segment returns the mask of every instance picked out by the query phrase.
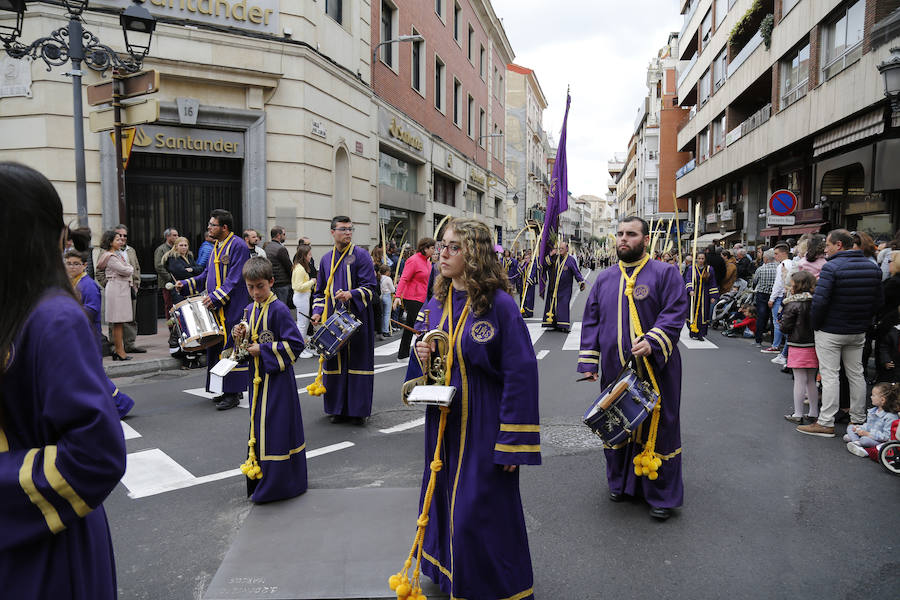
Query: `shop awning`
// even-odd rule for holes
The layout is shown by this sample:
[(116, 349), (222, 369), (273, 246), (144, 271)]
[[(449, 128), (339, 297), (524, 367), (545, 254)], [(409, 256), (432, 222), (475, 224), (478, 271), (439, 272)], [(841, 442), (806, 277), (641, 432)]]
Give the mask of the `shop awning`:
[(704, 234), (698, 237), (697, 240), (698, 245), (708, 244), (723, 239), (727, 238), (736, 233), (736, 231), (729, 231), (731, 232), (719, 233), (710, 233)]
[[(801, 224), (789, 226), (783, 226), (781, 229), (781, 236), (792, 235), (801, 235), (807, 233), (818, 233), (821, 228), (826, 223), (822, 222), (817, 223)], [(759, 237), (769, 237), (779, 235), (779, 229), (775, 227), (763, 229), (759, 233)]]

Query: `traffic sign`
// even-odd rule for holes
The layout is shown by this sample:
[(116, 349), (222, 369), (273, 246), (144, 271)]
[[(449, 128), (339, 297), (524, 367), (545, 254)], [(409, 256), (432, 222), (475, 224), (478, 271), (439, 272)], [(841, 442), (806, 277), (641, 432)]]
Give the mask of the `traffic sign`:
[(767, 226), (773, 226), (794, 225), (796, 217), (793, 215), (782, 216), (774, 215), (767, 215)]
[[(134, 103), (122, 106), (122, 126), (132, 126), (157, 121), (159, 117), (159, 101), (155, 99), (144, 99)], [(110, 107), (102, 109), (89, 113), (89, 120), (90, 130), (95, 133), (115, 129), (114, 108)]]
[[(147, 70), (119, 78), (121, 94), (121, 99), (130, 98), (159, 91), (160, 77), (158, 70)], [(94, 106), (112, 102), (114, 80), (108, 80), (103, 82), (87, 86), (87, 100), (89, 105)]]
[(778, 216), (784, 216), (791, 215), (797, 207), (798, 203), (796, 195), (789, 190), (785, 189), (774, 191), (769, 200), (769, 209), (772, 214)]
[[(137, 129), (135, 127), (121, 128), (122, 142), (122, 156), (123, 168), (127, 169), (128, 164), (132, 148), (134, 144)], [(113, 144), (115, 145), (116, 141), (114, 131), (111, 130), (109, 134)]]

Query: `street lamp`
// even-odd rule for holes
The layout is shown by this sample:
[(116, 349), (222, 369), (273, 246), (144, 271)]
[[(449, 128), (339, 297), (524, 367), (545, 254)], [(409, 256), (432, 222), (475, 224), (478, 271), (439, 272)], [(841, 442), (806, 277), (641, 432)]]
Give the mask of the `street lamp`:
[[(418, 33), (414, 35), (401, 35), (394, 39), (381, 41), (375, 47), (373, 51), (373, 61), (372, 59), (373, 69), (376, 63), (378, 50), (381, 46), (388, 44), (400, 42), (419, 42), (424, 41), (424, 37)], [(0, 0), (1, 2), (5, 0)], [(374, 77), (374, 70), (373, 75)]]
[(889, 100), (892, 111), (896, 112), (900, 111), (900, 47), (894, 47), (890, 49), (891, 57), (876, 66), (883, 77), (885, 85), (885, 95)]
[[(0, 10), (16, 13), (16, 24), (12, 26), (0, 25), (0, 36), (5, 52), (13, 58), (20, 59), (29, 56), (34, 60), (39, 58), (45, 62), (48, 72), (54, 66), (62, 66), (71, 60), (72, 68), (68, 75), (72, 76), (77, 211), (79, 226), (87, 227), (87, 209), (83, 122), (82, 89), (82, 60), (90, 69), (103, 74), (110, 69), (134, 73), (140, 70), (142, 61), (148, 52), (156, 20), (140, 4), (144, 0), (133, 0), (134, 4), (124, 11), (119, 19), (125, 36), (128, 55), (118, 53), (102, 43), (95, 35), (83, 29), (81, 15), (88, 6), (90, 0), (63, 0), (69, 19), (68, 24), (26, 45), (17, 41), (22, 32), (22, 23), (25, 10), (25, 0), (0, 0)], [(138, 36), (129, 40), (129, 31)]]

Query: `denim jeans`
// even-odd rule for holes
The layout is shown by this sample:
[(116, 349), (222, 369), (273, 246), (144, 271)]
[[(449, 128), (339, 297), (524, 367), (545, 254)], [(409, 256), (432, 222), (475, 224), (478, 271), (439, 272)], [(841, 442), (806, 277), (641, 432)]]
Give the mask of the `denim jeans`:
[(381, 295), (382, 311), (381, 333), (386, 334), (390, 333), (390, 326), (391, 310), (392, 298), (390, 293), (385, 293)]
[(780, 347), (784, 345), (784, 336), (778, 322), (779, 314), (783, 298), (779, 297), (774, 302), (771, 311), (773, 323), (773, 340), (772, 347)]
[(763, 340), (763, 336), (768, 327), (770, 312), (768, 305), (768, 299), (769, 295), (767, 294), (757, 292), (755, 295), (755, 305), (757, 312), (757, 317), (755, 338), (756, 344), (761, 344)]

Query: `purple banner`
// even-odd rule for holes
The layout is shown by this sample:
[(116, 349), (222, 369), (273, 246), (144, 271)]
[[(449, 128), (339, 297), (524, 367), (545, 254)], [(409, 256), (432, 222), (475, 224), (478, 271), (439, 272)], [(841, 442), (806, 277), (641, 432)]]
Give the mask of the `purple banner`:
[[(567, 118), (571, 101), (571, 97), (567, 94), (566, 108), (555, 161), (550, 182), (550, 190), (547, 201), (547, 205), (540, 247), (539, 259), (540, 265), (544, 266), (544, 260), (552, 248), (551, 235), (556, 234), (559, 228), (559, 215), (568, 209), (568, 200), (566, 148), (566, 140)], [(542, 279), (541, 283), (542, 291), (544, 283)]]

